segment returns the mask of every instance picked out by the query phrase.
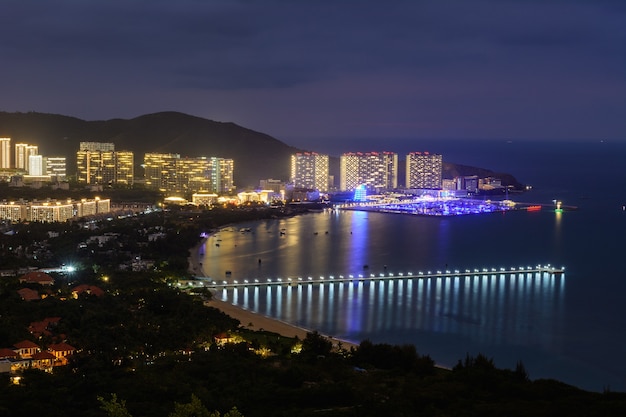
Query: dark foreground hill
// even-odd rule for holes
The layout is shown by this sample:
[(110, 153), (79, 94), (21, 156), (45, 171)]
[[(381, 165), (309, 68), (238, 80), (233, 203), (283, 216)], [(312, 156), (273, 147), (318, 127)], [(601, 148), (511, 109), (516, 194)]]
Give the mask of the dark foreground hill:
[[(39, 153), (45, 156), (66, 156), (68, 163), (68, 173), (73, 174), (76, 169), (75, 155), (81, 141), (113, 142), (118, 150), (129, 150), (135, 153), (135, 176), (140, 177), (144, 174), (140, 167), (144, 154), (149, 152), (176, 153), (184, 157), (197, 157), (201, 156), (229, 158), (235, 161), (235, 183), (238, 189), (258, 186), (260, 179), (270, 178), (288, 180), (290, 175), (290, 155), (299, 150), (263, 133), (257, 132), (232, 123), (214, 121), (177, 112), (163, 112), (145, 115), (130, 119), (115, 119), (103, 121), (87, 121), (67, 116), (34, 112), (22, 113), (0, 112), (0, 137), (12, 137), (12, 143), (23, 142), (39, 146)], [(444, 163), (444, 178), (451, 178), (457, 175), (496, 176), (503, 179), (503, 185), (513, 185), (520, 189), (520, 184), (510, 174), (497, 174), (484, 169)], [(339, 175), (338, 158), (331, 158), (331, 172), (338, 181)], [(404, 165), (401, 160), (399, 174), (399, 185), (404, 186)]]
[[(75, 172), (75, 154), (81, 141), (114, 142), (117, 150), (129, 150), (135, 152), (136, 166), (142, 163), (144, 152), (178, 153), (183, 157), (196, 157), (201, 156), (231, 158), (235, 161), (235, 179), (237, 187), (256, 186), (259, 179), (266, 178), (287, 179), (289, 175), (289, 157), (296, 149), (268, 135), (245, 128), (232, 123), (223, 123), (175, 112), (165, 112), (150, 114), (127, 120), (123, 119), (115, 119), (104, 121), (88, 121), (66, 116), (33, 112), (25, 113), (14, 113), (0, 112), (0, 136), (12, 137), (12, 142), (24, 142), (38, 145), (41, 155), (67, 156), (69, 172)], [(136, 175), (141, 176), (142, 172), (137, 168)]]

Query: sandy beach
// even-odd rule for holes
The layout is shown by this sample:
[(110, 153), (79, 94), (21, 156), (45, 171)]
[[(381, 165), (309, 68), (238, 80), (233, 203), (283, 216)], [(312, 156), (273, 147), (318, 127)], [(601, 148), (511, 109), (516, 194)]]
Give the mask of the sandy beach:
[[(243, 308), (221, 299), (215, 293), (212, 299), (205, 304), (211, 307), (217, 308), (232, 317), (240, 321), (242, 327), (257, 331), (261, 330), (268, 331), (280, 334), (286, 337), (297, 337), (300, 339), (304, 339), (308, 333), (314, 331), (296, 326)], [(200, 274), (204, 275), (203, 270), (197, 255), (199, 247), (205, 244), (206, 238), (201, 243), (192, 249), (189, 259), (189, 271), (196, 275)], [(325, 335), (336, 347), (340, 342), (343, 348), (357, 347), (358, 345), (350, 342), (333, 338), (329, 336)]]

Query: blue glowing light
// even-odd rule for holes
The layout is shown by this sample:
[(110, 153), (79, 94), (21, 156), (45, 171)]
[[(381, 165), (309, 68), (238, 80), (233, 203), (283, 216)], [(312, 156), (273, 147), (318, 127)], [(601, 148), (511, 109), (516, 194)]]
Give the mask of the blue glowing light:
[(365, 202), (366, 200), (367, 194), (366, 190), (365, 185), (361, 184), (355, 189), (354, 196), (354, 200), (360, 202)]

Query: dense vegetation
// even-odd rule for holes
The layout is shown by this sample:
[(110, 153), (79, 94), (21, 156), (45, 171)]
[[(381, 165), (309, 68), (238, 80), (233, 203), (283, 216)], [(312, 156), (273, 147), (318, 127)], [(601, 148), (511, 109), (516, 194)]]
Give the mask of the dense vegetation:
[[(417, 353), (415, 346), (395, 346), (364, 341), (355, 349), (333, 348), (331, 342), (315, 332), (300, 341), (265, 332), (251, 332), (239, 327), (239, 322), (202, 303), (208, 293), (189, 294), (172, 285), (179, 279), (188, 277), (186, 261), (189, 248), (199, 241), (198, 232), (236, 221), (282, 215), (280, 210), (251, 208), (246, 210), (171, 211), (104, 222), (94, 232), (74, 224), (15, 226), (16, 234), (0, 235), (0, 246), (7, 248), (46, 240), (53, 260), (71, 256), (83, 266), (71, 276), (60, 276), (45, 299), (27, 302), (18, 297), (17, 289), (25, 286), (12, 277), (0, 280), (0, 349), (27, 338), (43, 346), (61, 338), (79, 349), (67, 366), (56, 367), (51, 374), (36, 370), (25, 370), (20, 385), (11, 384), (8, 375), (0, 375), (0, 416), (189, 416), (193, 415), (264, 416), (496, 416), (555, 416), (626, 416), (626, 393), (590, 393), (553, 380), (531, 380), (520, 362), (514, 370), (499, 369), (484, 355), (463, 358), (451, 371), (437, 368), (430, 356)], [(137, 272), (121, 271), (116, 267), (123, 259), (122, 252), (159, 259), (153, 269)], [(29, 323), (53, 316), (62, 318), (51, 334), (36, 340), (27, 330)], [(76, 251), (76, 245), (91, 233), (116, 233), (117, 239), (102, 246), (91, 245)], [(87, 295), (71, 298), (71, 288), (77, 283), (95, 284), (106, 291), (103, 296)], [(232, 343), (219, 347), (214, 336), (225, 332), (236, 337)], [(146, 242), (145, 231), (162, 230), (168, 238)]]

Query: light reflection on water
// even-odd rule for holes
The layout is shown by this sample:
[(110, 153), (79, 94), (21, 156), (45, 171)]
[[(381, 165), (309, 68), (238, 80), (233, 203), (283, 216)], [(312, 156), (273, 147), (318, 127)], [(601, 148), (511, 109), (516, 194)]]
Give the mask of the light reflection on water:
[(560, 328), (565, 277), (538, 273), (522, 273), (510, 276), (498, 275), (461, 277), (364, 281), (272, 286), (259, 286), (222, 290), (222, 298), (254, 311), (260, 311), (267, 315), (339, 338), (359, 342), (351, 335), (386, 331), (401, 328), (408, 333), (419, 331), (460, 334), (477, 340), (483, 344), (499, 344), (505, 341), (516, 344), (530, 344), (548, 347), (555, 342), (550, 335), (557, 334)]
[[(244, 280), (265, 282), (267, 278), (304, 279), (303, 286), (283, 287), (278, 301), (276, 288), (252, 287), (238, 290), (236, 303), (248, 309), (327, 334), (357, 342), (367, 338), (378, 342), (415, 344), (420, 352), (430, 352), (436, 360), (451, 366), (467, 352), (482, 352), (505, 360), (501, 365), (511, 367), (521, 358), (532, 375), (561, 378), (594, 389), (626, 387), (626, 368), (622, 360), (626, 339), (622, 334), (626, 324), (622, 296), (625, 286), (618, 260), (622, 255), (619, 245), (599, 245), (626, 233), (626, 217), (614, 214), (610, 216), (582, 210), (563, 214), (514, 212), (483, 216), (442, 219), (420, 218), (359, 212), (322, 213), (241, 225), (223, 230), (208, 238), (205, 245), (198, 250), (204, 274), (218, 280)], [(389, 273), (519, 266), (547, 263), (567, 267), (567, 293), (564, 276), (550, 278), (524, 275), (477, 277), (387, 281), (344, 284), (327, 282), (320, 297), (320, 288), (306, 283), (307, 277)], [(228, 290), (217, 295), (234, 302), (234, 290)], [(250, 227), (252, 232), (240, 232), (239, 227)]]

